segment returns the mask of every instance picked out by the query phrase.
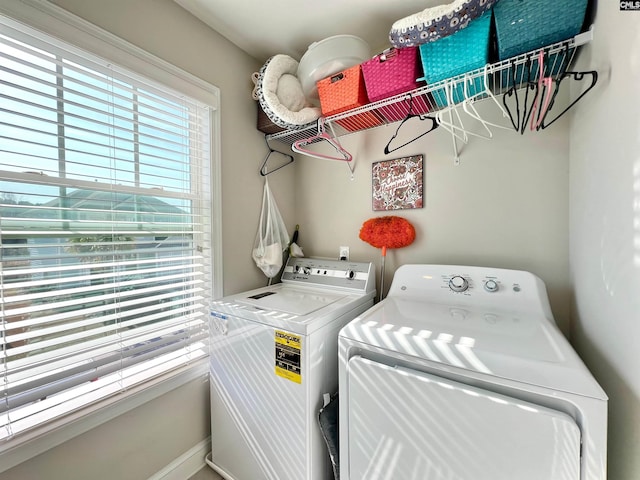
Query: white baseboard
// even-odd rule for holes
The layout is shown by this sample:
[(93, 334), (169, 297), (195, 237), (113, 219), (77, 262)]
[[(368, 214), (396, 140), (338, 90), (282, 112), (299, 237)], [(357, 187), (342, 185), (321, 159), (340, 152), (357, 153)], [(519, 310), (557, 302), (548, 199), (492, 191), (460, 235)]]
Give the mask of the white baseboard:
[(211, 449), (211, 440), (210, 437), (202, 441), (177, 458), (161, 470), (147, 480), (183, 480), (187, 479), (206, 466), (205, 458)]

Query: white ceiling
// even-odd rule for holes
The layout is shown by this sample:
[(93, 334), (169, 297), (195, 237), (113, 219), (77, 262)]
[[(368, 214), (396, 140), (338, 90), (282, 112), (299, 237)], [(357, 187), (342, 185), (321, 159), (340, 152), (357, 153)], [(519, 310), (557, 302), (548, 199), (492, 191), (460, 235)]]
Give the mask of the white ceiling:
[(388, 34), (395, 21), (430, 7), (451, 3), (450, 0), (266, 0), (173, 0), (259, 61), (263, 61), (276, 54), (285, 54), (299, 60), (313, 42), (338, 34), (351, 34), (360, 37), (369, 43), (372, 55), (389, 46)]

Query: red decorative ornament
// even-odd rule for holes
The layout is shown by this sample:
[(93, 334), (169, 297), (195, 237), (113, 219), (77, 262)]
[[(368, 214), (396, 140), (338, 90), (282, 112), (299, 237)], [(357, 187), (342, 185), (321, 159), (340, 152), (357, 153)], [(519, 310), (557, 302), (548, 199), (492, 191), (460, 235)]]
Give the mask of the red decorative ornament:
[(373, 246), (382, 249), (381, 282), (379, 299), (382, 300), (383, 296), (384, 282), (385, 260), (387, 248), (400, 248), (410, 245), (415, 239), (415, 230), (412, 224), (407, 220), (401, 217), (395, 216), (384, 216), (370, 219), (364, 222), (359, 233), (359, 238)]

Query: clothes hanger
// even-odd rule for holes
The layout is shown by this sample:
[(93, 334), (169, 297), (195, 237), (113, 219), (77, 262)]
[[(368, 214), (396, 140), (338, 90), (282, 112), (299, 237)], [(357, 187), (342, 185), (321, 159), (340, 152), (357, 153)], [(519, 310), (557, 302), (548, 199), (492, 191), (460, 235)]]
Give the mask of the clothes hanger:
[[(455, 140), (456, 138), (468, 144), (468, 135), (458, 111), (458, 107), (453, 100), (451, 82), (448, 81), (443, 84), (447, 106), (435, 113), (435, 116), (438, 123), (441, 126), (451, 134), (457, 157), (457, 148)], [(453, 118), (454, 113), (460, 126), (455, 124)], [(449, 119), (448, 121), (444, 119), (444, 114), (449, 113)]]
[[(520, 104), (517, 86), (515, 78), (516, 74), (515, 64), (515, 60), (511, 60), (510, 65), (511, 85), (507, 91), (503, 95), (502, 99), (505, 110), (508, 114), (512, 127), (518, 132), (520, 128)], [(515, 104), (515, 116), (508, 104), (507, 99), (514, 96)]]
[[(494, 94), (489, 84), (489, 69), (493, 75), (495, 72), (495, 67), (489, 64), (485, 64), (484, 69), (484, 79), (483, 77), (485, 91), (488, 96), (495, 104), (502, 113), (503, 118), (508, 118), (509, 116), (508, 112), (505, 109)], [(512, 127), (498, 125), (494, 125), (502, 128), (509, 129)]]
[[(503, 103), (509, 115), (512, 125), (520, 134), (524, 134), (525, 129), (530, 117), (535, 103), (538, 97), (538, 83), (531, 80), (531, 58), (527, 57), (523, 66), (522, 82), (516, 82), (516, 74), (515, 61), (511, 60), (511, 66), (512, 86), (503, 94)], [(509, 107), (507, 99), (514, 96), (516, 110), (514, 118), (514, 113)], [(525, 92), (524, 98), (522, 104), (520, 102), (520, 97), (517, 90), (524, 84)], [(534, 91), (533, 99), (529, 101), (530, 91)], [(527, 77), (526, 82), (524, 80), (525, 72)], [(524, 109), (521, 111), (521, 106)]]
[[(557, 79), (555, 86), (548, 108), (544, 117), (540, 123), (540, 128), (543, 129), (547, 128), (562, 116), (580, 100), (594, 87), (598, 79), (598, 75), (596, 71), (587, 71), (583, 72), (565, 72)], [(585, 76), (591, 75), (591, 83), (576, 99), (553, 119), (547, 122), (547, 117), (549, 112), (553, 107), (557, 95), (559, 90), (560, 83), (567, 78), (571, 78), (577, 81), (583, 81)]]
[[(395, 132), (387, 144), (384, 148), (384, 153), (388, 154), (406, 146), (407, 145), (415, 141), (434, 130), (439, 126), (434, 117), (429, 115), (413, 114), (413, 98), (409, 93), (408, 98), (409, 106), (407, 114), (398, 126)], [(421, 121), (427, 120), (431, 120), (431, 127), (417, 136), (403, 144), (394, 148), (391, 148), (391, 144), (396, 137), (404, 124), (412, 118), (417, 118)]]
[[(294, 162), (294, 159), (292, 155), (273, 149), (269, 144), (268, 140), (267, 135), (264, 136), (265, 142), (269, 151), (264, 159), (260, 169), (260, 175), (266, 176)], [(287, 162), (274, 168), (270, 170), (267, 170), (267, 164), (269, 159), (273, 153), (277, 153), (286, 157), (289, 159)]]
[[(502, 114), (503, 118), (509, 119), (509, 115), (508, 113), (492, 91), (489, 84), (489, 69), (493, 70), (495, 68), (488, 64), (484, 65), (483, 79), (484, 91), (478, 95), (486, 95), (486, 98), (490, 98)], [(469, 115), (485, 124), (485, 125), (506, 130), (514, 130), (514, 127), (510, 125), (504, 125), (488, 121), (483, 119), (469, 111), (465, 110)], [(471, 111), (475, 111), (474, 107)]]
[[(307, 138), (295, 141), (292, 146), (292, 151), (316, 158), (351, 162), (353, 157), (348, 151), (343, 148), (336, 136), (331, 123), (330, 127), (334, 136), (329, 135), (325, 129), (325, 121), (324, 117), (319, 117), (317, 123), (317, 134)], [(339, 155), (340, 156), (326, 154), (306, 149), (305, 146), (315, 143), (319, 143), (321, 142), (325, 142), (332, 146)]]
[(463, 109), (468, 115), (480, 122), (487, 134), (476, 133), (476, 136), (487, 139), (491, 139), (493, 137), (493, 133), (488, 127), (489, 122), (486, 122), (480, 115), (475, 106), (475, 102), (479, 99), (485, 97), (485, 91), (479, 91), (473, 95), (469, 95), (469, 85), (473, 82), (468, 74), (464, 74), (463, 83), (464, 81), (463, 90), (464, 99), (462, 103)]
[[(535, 123), (535, 130), (538, 131), (542, 128), (542, 122), (547, 112), (550, 108), (553, 88), (553, 77), (545, 77), (543, 80), (543, 89), (541, 95), (541, 100), (542, 104), (539, 112), (537, 121)], [(534, 130), (533, 120), (532, 116), (532, 122), (531, 129)]]
[[(521, 134), (523, 134), (531, 114), (531, 109), (528, 105), (529, 101), (529, 90), (535, 90), (532, 104), (535, 103), (538, 92), (538, 86), (536, 82), (531, 83), (531, 61), (528, 56), (523, 65), (523, 71), (520, 82), (516, 81), (516, 67), (514, 59), (511, 62), (511, 72), (512, 86), (503, 94), (503, 104), (510, 117), (511, 123), (514, 129)], [(516, 112), (514, 117), (514, 113), (510, 108), (507, 99), (514, 96)], [(524, 84), (525, 92), (524, 98), (521, 103), (520, 95), (518, 91)], [(526, 81), (523, 79), (526, 72)]]
[[(527, 57), (525, 61), (525, 70), (527, 73), (527, 81), (525, 87), (524, 110), (519, 132), (523, 135), (537, 104), (540, 93), (538, 82), (532, 76), (531, 72), (533, 63), (531, 57)], [(529, 101), (530, 91), (534, 91), (532, 101)], [(538, 70), (540, 70), (539, 66)]]
[[(573, 72), (565, 71), (556, 79), (555, 88), (550, 100), (549, 105), (541, 122), (540, 123), (540, 128), (544, 129), (548, 127), (561, 117), (590, 91), (596, 84), (598, 79), (598, 75), (596, 71)], [(550, 120), (547, 119), (549, 113), (553, 108), (559, 89), (561, 82), (568, 78), (581, 82), (585, 79), (585, 76), (591, 76), (591, 82), (587, 88), (572, 102), (561, 112), (556, 116)], [(568, 45), (565, 45), (565, 50), (568, 59)]]
[(532, 107), (530, 127), (530, 131), (539, 130), (541, 123), (548, 108), (551, 97), (553, 80), (552, 77), (545, 76), (546, 63), (544, 50), (540, 50), (538, 57), (538, 95)]
[[(451, 133), (452, 145), (454, 153), (454, 165), (459, 165), (460, 161), (458, 147), (456, 139), (460, 139), (464, 143), (468, 143), (468, 138), (464, 129), (461, 129), (462, 134), (460, 134), (454, 129), (453, 116), (454, 112), (459, 122), (462, 126), (462, 120), (453, 101), (453, 97), (450, 91), (449, 82), (446, 82), (443, 86), (447, 103), (447, 107), (435, 113), (437, 123), (443, 126), (444, 129)], [(449, 122), (444, 121), (442, 117), (445, 111), (449, 111)]]
[[(332, 123), (329, 123), (333, 136), (329, 135), (325, 129), (325, 121), (324, 117), (319, 117), (317, 123), (317, 134), (302, 140), (295, 141), (291, 147), (293, 151), (299, 153), (315, 158), (343, 161), (347, 166), (351, 174), (351, 180), (354, 180), (354, 167), (351, 162), (353, 157), (347, 150), (343, 148), (336, 135)], [(330, 155), (312, 151), (305, 148), (309, 144), (325, 142), (332, 146), (340, 156)]]
[[(462, 120), (458, 112), (458, 108), (461, 104), (464, 110), (466, 96), (468, 92), (466, 80), (467, 76), (465, 75), (463, 82), (463, 94), (465, 98), (462, 103), (456, 104), (453, 95), (454, 87), (452, 82), (445, 84), (445, 91), (449, 105), (449, 113), (450, 121), (445, 121), (439, 114), (437, 117), (443, 127), (453, 135), (460, 139), (465, 143), (468, 143), (469, 135), (472, 136), (487, 139), (491, 138), (491, 133), (489, 130), (489, 136), (466, 129)], [(452, 114), (455, 113), (458, 123), (458, 125), (453, 121)], [(479, 121), (483, 124), (483, 119)], [(485, 125), (485, 129), (488, 130), (488, 129)]]

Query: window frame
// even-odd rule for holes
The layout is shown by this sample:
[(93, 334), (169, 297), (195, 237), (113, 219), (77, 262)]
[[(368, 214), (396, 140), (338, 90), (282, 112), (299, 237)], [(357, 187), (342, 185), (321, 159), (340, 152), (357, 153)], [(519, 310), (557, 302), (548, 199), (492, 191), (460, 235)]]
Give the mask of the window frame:
[[(220, 118), (220, 92), (218, 88), (100, 28), (46, 1), (22, 0), (18, 2), (3, 2), (0, 6), (0, 14), (72, 45), (83, 46), (78, 51), (86, 51), (170, 88), (183, 93), (210, 106), (211, 172), (211, 216), (212, 242), (211, 249), (213, 288), (211, 293), (214, 299), (222, 296), (221, 171)], [(152, 400), (194, 380), (207, 378), (209, 360), (205, 358), (195, 363), (146, 382), (132, 389), (128, 394), (105, 399), (80, 411), (41, 427), (36, 428), (8, 443), (0, 453), (0, 473)]]

